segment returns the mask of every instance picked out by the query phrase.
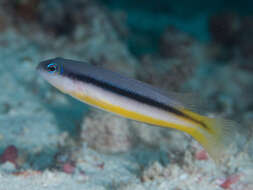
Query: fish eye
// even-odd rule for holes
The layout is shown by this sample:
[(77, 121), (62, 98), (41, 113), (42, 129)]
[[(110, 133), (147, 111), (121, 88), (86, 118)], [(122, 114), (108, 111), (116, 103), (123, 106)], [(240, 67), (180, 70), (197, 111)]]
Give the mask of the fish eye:
[(48, 72), (53, 73), (57, 70), (57, 65), (54, 63), (52, 63), (48, 65), (47, 68)]

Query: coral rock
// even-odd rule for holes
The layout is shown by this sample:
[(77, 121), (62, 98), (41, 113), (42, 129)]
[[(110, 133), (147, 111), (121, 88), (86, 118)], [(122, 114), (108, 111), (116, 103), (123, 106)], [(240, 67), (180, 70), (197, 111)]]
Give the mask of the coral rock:
[(88, 116), (86, 116), (82, 126), (82, 135), (81, 133), (82, 140), (88, 143), (88, 146), (92, 147), (102, 152), (113, 153), (120, 152), (124, 152), (128, 150), (132, 147), (133, 143), (133, 138), (129, 130), (130, 126), (127, 120), (118, 116), (113, 115), (113, 114), (100, 111), (91, 111)]

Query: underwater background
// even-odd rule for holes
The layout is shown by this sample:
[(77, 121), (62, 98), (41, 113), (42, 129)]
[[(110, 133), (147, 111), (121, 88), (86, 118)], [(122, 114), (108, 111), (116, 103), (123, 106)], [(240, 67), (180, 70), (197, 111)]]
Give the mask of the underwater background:
[[(220, 190), (224, 189), (237, 190), (253, 190), (253, 33), (253, 1), (229, 1), (221, 0), (205, 1), (195, 0), (191, 1), (183, 0), (66, 0), (0, 0), (0, 190), (28, 190), (32, 189), (41, 190), (80, 190)], [(58, 91), (43, 80), (36, 71), (36, 67), (40, 61), (56, 57), (61, 57), (89, 62), (143, 81), (168, 91), (196, 94), (196, 108), (201, 114), (227, 118), (238, 123), (237, 130), (228, 154), (218, 166), (214, 162), (200, 145), (188, 135), (178, 131), (160, 128), (128, 120), (88, 106)]]

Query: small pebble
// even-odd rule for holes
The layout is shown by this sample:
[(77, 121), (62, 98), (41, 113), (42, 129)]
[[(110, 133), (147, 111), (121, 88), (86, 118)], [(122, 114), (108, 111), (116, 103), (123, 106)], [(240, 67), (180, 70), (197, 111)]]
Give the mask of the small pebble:
[(73, 164), (69, 163), (65, 163), (63, 166), (63, 168), (62, 168), (64, 172), (70, 174), (74, 173), (75, 169), (75, 166)]

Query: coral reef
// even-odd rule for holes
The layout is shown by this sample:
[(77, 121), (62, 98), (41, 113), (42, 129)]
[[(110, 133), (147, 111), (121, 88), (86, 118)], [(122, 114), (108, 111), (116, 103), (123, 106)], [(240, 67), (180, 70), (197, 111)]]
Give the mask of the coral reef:
[[(252, 27), (252, 17), (230, 11), (218, 13), (216, 6), (223, 4), (215, 0), (209, 8), (200, 5), (187, 10), (188, 2), (184, 1), (184, 6), (177, 6), (177, 2), (162, 1), (159, 5), (153, 6), (151, 2), (140, 1), (141, 11), (133, 1), (125, 2), (126, 10), (115, 10), (106, 8), (104, 1), (86, 0), (63, 1), (18, 0), (0, 2), (0, 133), (0, 190), (9, 189), (15, 190), (22, 189), (54, 190), (59, 189), (119, 190), (146, 189), (154, 190), (177, 189), (210, 189), (253, 190), (253, 106)], [(92, 64), (104, 67), (138, 79), (161, 88), (166, 92), (175, 91), (183, 92), (182, 101), (197, 104), (195, 109), (202, 114), (232, 119), (238, 123), (233, 146), (227, 147), (230, 151), (223, 159), (220, 165), (216, 165), (203, 148), (189, 136), (178, 131), (160, 128), (128, 120), (106, 112), (93, 109), (57, 91), (40, 78), (34, 69), (40, 60), (59, 56), (81, 60), (86, 60)], [(209, 109), (198, 108), (199, 96), (183, 94), (189, 91), (199, 94)], [(117, 7), (117, 2), (111, 0), (109, 5)], [(201, 40), (210, 34), (210, 41)], [(227, 7), (235, 7), (232, 2)]]

